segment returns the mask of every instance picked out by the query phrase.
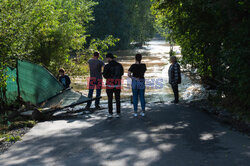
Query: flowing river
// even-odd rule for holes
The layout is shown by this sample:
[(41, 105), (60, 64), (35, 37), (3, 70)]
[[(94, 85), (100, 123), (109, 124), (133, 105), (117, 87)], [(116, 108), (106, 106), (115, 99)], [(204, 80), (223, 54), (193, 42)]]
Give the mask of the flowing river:
[[(114, 52), (114, 54), (118, 56), (117, 61), (123, 65), (125, 73), (123, 77), (123, 86), (121, 96), (123, 102), (129, 101), (132, 95), (131, 88), (130, 84), (131, 80), (128, 76), (128, 70), (131, 65), (135, 62), (134, 58), (136, 53), (142, 53), (143, 57), (142, 63), (145, 63), (147, 66), (147, 70), (145, 75), (146, 83), (146, 89), (145, 96), (147, 102), (169, 102), (173, 100), (173, 93), (171, 88), (168, 82), (168, 69), (170, 65), (169, 58), (170, 45), (166, 41), (162, 40), (155, 39), (148, 42), (140, 49), (135, 49), (123, 50)], [(202, 86), (198, 84), (194, 84), (186, 75), (182, 74), (182, 83), (179, 87), (180, 94), (180, 98), (185, 100), (189, 100), (194, 99), (195, 93), (199, 93), (203, 90)], [(88, 92), (87, 87), (87, 81), (86, 77), (79, 77), (74, 77), (72, 85), (75, 90), (80, 92), (87, 96)], [(180, 50), (180, 46), (174, 46), (174, 51), (177, 52), (177, 57), (181, 57)], [(103, 89), (102, 91), (103, 103), (107, 100), (105, 89)]]

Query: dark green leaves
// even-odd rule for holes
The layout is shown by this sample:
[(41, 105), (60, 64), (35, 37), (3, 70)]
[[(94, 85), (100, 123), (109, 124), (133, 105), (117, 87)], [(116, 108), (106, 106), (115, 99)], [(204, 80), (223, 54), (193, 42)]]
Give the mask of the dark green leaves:
[(245, 0), (238, 1), (232, 0), (160, 0), (152, 0), (153, 2), (152, 10), (156, 18), (156, 23), (161, 26), (162, 32), (168, 32), (165, 36), (170, 36), (182, 47), (183, 61), (184, 64), (190, 64), (195, 68), (197, 68), (204, 81), (209, 84), (209, 80), (216, 82), (218, 79), (218, 88), (229, 94), (238, 96), (238, 100), (243, 100), (245, 104), (249, 106), (250, 100), (249, 92), (250, 86), (249, 82), (250, 74), (249, 66), (250, 62), (250, 50), (249, 31), (250, 27), (249, 12), (249, 1)]

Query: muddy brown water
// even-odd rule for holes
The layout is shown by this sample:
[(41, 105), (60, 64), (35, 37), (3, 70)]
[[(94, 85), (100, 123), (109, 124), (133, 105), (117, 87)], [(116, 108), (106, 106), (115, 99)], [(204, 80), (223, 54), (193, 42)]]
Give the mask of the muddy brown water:
[[(148, 42), (140, 49), (134, 49), (117, 51), (112, 53), (118, 56), (117, 61), (123, 65), (125, 73), (123, 77), (123, 86), (121, 95), (122, 101), (129, 101), (132, 95), (130, 81), (132, 81), (128, 77), (128, 70), (131, 65), (135, 62), (134, 58), (136, 53), (142, 53), (143, 57), (142, 63), (145, 63), (147, 67), (147, 70), (145, 74), (146, 84), (146, 89), (145, 96), (147, 102), (167, 102), (173, 100), (173, 93), (171, 88), (168, 82), (168, 69), (170, 65), (169, 60), (169, 56), (170, 46), (166, 41), (162, 40), (158, 40), (154, 39), (154, 40)], [(195, 87), (191, 80), (186, 76), (182, 73), (182, 84), (179, 86), (181, 99), (184, 95), (186, 100), (187, 94), (191, 94), (193, 89), (195, 89)], [(75, 90), (80, 92), (87, 96), (88, 93), (86, 76), (80, 76), (73, 78), (72, 85)], [(175, 45), (173, 50), (177, 52), (177, 57), (181, 57), (180, 52), (180, 47)], [(102, 91), (102, 98), (103, 96), (102, 102), (106, 102), (104, 101), (107, 100), (107, 96), (104, 88)]]

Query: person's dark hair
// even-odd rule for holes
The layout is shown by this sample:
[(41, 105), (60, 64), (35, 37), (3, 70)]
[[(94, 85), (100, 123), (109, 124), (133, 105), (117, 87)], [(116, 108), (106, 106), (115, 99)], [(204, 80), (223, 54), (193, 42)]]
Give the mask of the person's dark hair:
[(100, 53), (98, 52), (94, 52), (94, 56), (97, 57), (101, 56), (100, 55)]
[(135, 58), (137, 62), (139, 62), (140, 65), (142, 59), (142, 55), (140, 54), (136, 54)]
[(175, 56), (171, 56), (170, 59), (171, 61), (176, 62), (177, 62), (177, 57)]
[(59, 68), (59, 73), (65, 73), (65, 71), (62, 67), (60, 70)]
[(113, 54), (112, 53), (108, 53), (106, 56), (106, 58), (109, 58), (114, 59), (115, 58)]

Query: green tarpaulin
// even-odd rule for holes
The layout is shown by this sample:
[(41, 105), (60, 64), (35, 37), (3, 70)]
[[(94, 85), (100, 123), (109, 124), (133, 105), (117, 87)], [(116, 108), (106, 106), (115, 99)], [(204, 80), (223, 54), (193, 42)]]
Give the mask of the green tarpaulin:
[(42, 107), (47, 108), (45, 107), (50, 107), (54, 108), (58, 107), (60, 108), (79, 103), (81, 103), (89, 101), (90, 99), (71, 89), (67, 89), (69, 90), (66, 90), (62, 93), (52, 98), (46, 102), (45, 103)]
[(9, 68), (8, 66), (7, 71), (7, 89), (6, 96), (8, 101), (10, 102), (15, 101), (18, 95), (18, 87), (16, 81), (16, 69), (14, 68)]
[(18, 61), (18, 77), (20, 90), (20, 94), (24, 101), (28, 101), (35, 104), (41, 103), (58, 94), (62, 92), (63, 88), (62, 84), (50, 73), (43, 67), (29, 62), (23, 61)]
[(72, 90), (63, 91), (64, 89), (63, 85), (47, 70), (42, 66), (25, 61), (18, 60), (17, 69), (7, 68), (7, 77), (8, 75), (7, 84), (7, 91), (6, 96), (9, 102), (14, 101), (18, 96), (18, 86), (20, 90), (20, 95), (25, 102), (29, 102), (36, 105), (44, 103), (43, 107), (47, 106), (48, 107), (56, 106), (59, 107), (63, 107), (74, 104), (86, 102), (90, 100), (90, 99)]

